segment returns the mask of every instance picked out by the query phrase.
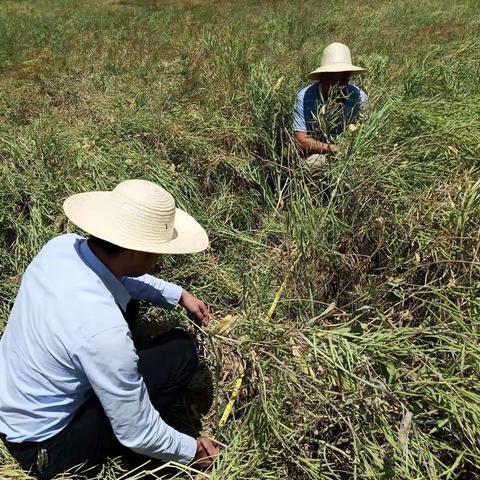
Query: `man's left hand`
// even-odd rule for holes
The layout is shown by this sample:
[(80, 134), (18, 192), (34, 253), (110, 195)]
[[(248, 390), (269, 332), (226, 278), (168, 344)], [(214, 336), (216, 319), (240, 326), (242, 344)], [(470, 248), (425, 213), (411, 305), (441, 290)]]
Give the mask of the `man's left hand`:
[(189, 316), (191, 318), (199, 325), (203, 326), (207, 326), (209, 321), (210, 315), (209, 311), (207, 307), (204, 302), (193, 295), (184, 289), (181, 296), (179, 303), (181, 305), (186, 309)]

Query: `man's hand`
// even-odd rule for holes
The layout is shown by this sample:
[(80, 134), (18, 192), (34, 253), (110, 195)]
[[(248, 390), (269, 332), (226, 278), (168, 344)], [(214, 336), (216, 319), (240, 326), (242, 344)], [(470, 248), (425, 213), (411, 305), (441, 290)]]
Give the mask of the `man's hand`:
[(340, 153), (339, 147), (333, 144), (328, 144), (329, 146), (330, 153), (334, 154), (336, 155)]
[(339, 154), (339, 149), (335, 144), (323, 142), (317, 140), (310, 136), (307, 132), (295, 131), (295, 138), (298, 144), (304, 152), (304, 153), (309, 155), (316, 154)]
[(202, 468), (206, 468), (210, 467), (219, 453), (219, 449), (215, 442), (207, 437), (200, 437), (197, 441), (197, 450), (193, 466)]
[(189, 317), (193, 319), (196, 323), (203, 326), (207, 326), (209, 321), (210, 316), (209, 311), (205, 303), (184, 289), (183, 289), (181, 297), (179, 303), (187, 310)]

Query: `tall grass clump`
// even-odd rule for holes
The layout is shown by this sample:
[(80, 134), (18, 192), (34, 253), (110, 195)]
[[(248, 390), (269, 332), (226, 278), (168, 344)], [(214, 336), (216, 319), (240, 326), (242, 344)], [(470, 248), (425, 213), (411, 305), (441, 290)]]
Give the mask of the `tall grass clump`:
[[(163, 258), (156, 273), (190, 288), (210, 305), (213, 315), (211, 331), (197, 332), (213, 380), (214, 404), (203, 420), (203, 430), (227, 446), (213, 470), (205, 474), (179, 471), (176, 478), (246, 479), (476, 479), (480, 474), (480, 174), (479, 16), (476, 1), (325, 2), (249, 1), (137, 0), (68, 2), (63, 0), (3, 1), (0, 6), (0, 269), (0, 332), (4, 327), (25, 267), (49, 238), (73, 229), (60, 210), (65, 196), (88, 189), (109, 189), (126, 178), (144, 178), (160, 183), (207, 228), (213, 247), (203, 255)], [(306, 72), (318, 65), (323, 46), (341, 40), (352, 47), (355, 62), (370, 70), (360, 81), (370, 95), (370, 116), (354, 131), (347, 131), (339, 140), (341, 152), (318, 177), (301, 168), (291, 129), (293, 103)], [(145, 474), (118, 459), (106, 462), (97, 478), (140, 478)], [(188, 325), (181, 314), (148, 310), (144, 329), (158, 329), (161, 323)], [(0, 450), (0, 478), (26, 478), (2, 446)], [(219, 428), (219, 419), (240, 377), (242, 384), (230, 419)]]

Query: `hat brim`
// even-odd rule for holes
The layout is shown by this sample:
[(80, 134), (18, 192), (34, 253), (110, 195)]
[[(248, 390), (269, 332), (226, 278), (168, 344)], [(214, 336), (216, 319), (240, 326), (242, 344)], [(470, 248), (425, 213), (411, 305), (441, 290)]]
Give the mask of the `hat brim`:
[(128, 231), (119, 219), (118, 208), (110, 191), (95, 191), (76, 194), (69, 197), (63, 202), (63, 210), (68, 218), (81, 229), (91, 235), (124, 248), (144, 252), (160, 254), (184, 254), (201, 252), (209, 246), (208, 236), (202, 226), (191, 216), (183, 210), (176, 208), (173, 236), (171, 240), (165, 242), (156, 238), (156, 232), (152, 231), (150, 235), (140, 235), (136, 232)]
[(348, 63), (336, 63), (334, 64), (326, 65), (318, 68), (307, 75), (307, 78), (312, 79), (321, 79), (322, 74), (327, 73), (350, 72), (353, 76), (367, 71), (365, 69)]

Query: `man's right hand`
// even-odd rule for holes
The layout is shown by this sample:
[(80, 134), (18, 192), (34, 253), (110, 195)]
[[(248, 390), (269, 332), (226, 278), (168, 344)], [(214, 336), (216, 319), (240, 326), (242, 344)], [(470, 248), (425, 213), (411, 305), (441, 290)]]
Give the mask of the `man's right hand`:
[(197, 441), (197, 450), (195, 458), (193, 463), (193, 467), (206, 468), (210, 467), (219, 453), (219, 449), (215, 442), (207, 437), (200, 437)]
[(295, 139), (298, 144), (301, 148), (305, 154), (309, 155), (316, 154), (339, 154), (339, 149), (335, 144), (322, 142), (311, 137), (307, 132), (295, 131)]
[(328, 144), (329, 146), (330, 153), (337, 155), (340, 151), (338, 147), (339, 146), (337, 146), (333, 144)]

